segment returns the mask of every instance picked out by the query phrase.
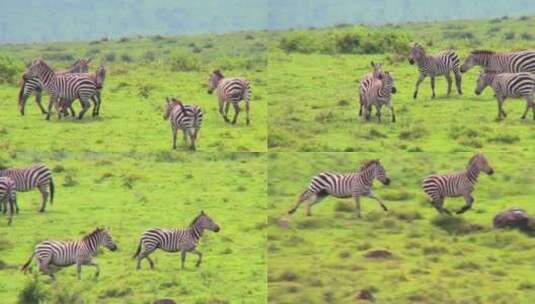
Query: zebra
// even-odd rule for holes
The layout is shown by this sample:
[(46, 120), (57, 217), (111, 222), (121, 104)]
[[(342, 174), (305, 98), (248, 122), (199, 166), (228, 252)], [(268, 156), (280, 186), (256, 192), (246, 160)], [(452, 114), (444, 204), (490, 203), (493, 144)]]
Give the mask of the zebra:
[(362, 116), (362, 109), (364, 105), (364, 102), (363, 97), (368, 89), (368, 88), (373, 81), (374, 78), (378, 78), (382, 73), (382, 71), (381, 64), (371, 61), (371, 63), (370, 64), (373, 70), (370, 72), (364, 75), (359, 82), (359, 116)]
[(307, 201), (306, 215), (311, 216), (311, 207), (316, 204), (329, 195), (339, 198), (354, 198), (356, 205), (356, 213), (357, 217), (361, 218), (360, 197), (362, 196), (374, 199), (378, 202), (384, 211), (388, 211), (382, 199), (375, 194), (372, 190), (373, 181), (377, 178), (383, 185), (390, 185), (390, 179), (386, 174), (384, 167), (379, 160), (370, 160), (365, 162), (358, 171), (345, 174), (330, 172), (323, 172), (313, 177), (307, 189), (300, 195), (296, 205), (287, 212), (292, 215), (303, 202)]
[(173, 142), (172, 148), (176, 150), (176, 141), (178, 128), (183, 131), (184, 141), (185, 145), (188, 146), (188, 137), (191, 143), (190, 147), (192, 150), (196, 150), (196, 141), (199, 129), (201, 128), (203, 117), (202, 109), (196, 105), (184, 105), (180, 100), (173, 98), (166, 97), (167, 103), (166, 110), (163, 116), (164, 120), (169, 120), (171, 125)]
[[(0, 177), (10, 177), (15, 183), (17, 192), (27, 192), (37, 187), (42, 195), (42, 203), (39, 212), (44, 212), (46, 204), (49, 195), (50, 193), (50, 204), (53, 204), (54, 194), (54, 184), (51, 171), (45, 164), (37, 164), (24, 168), (0, 168)], [(16, 204), (17, 214), (19, 210), (18, 206)], [(47, 187), (48, 189), (50, 192), (47, 191)]]
[(433, 205), (439, 213), (445, 213), (451, 215), (451, 212), (447, 209), (443, 207), (445, 197), (458, 197), (463, 196), (465, 200), (465, 205), (455, 213), (459, 214), (463, 213), (470, 209), (474, 201), (472, 194), (480, 172), (483, 172), (490, 176), (490, 175), (494, 174), (494, 170), (489, 164), (489, 162), (483, 154), (478, 153), (469, 160), (466, 170), (457, 174), (443, 175), (432, 175), (425, 178), (422, 183), (422, 187), (424, 191), (430, 198)]
[(140, 269), (141, 260), (146, 258), (148, 261), (152, 270), (154, 267), (154, 263), (149, 256), (154, 251), (159, 248), (167, 252), (181, 252), (181, 268), (184, 269), (186, 253), (190, 252), (199, 256), (195, 267), (199, 267), (202, 261), (202, 253), (196, 249), (205, 229), (216, 232), (220, 232), (220, 228), (203, 210), (191, 223), (188, 228), (180, 229), (162, 229), (158, 228), (150, 229), (144, 232), (141, 238), (136, 252), (133, 257), (137, 262), (136, 269)]
[(526, 108), (521, 118), (525, 119), (530, 107), (533, 113), (533, 118), (535, 121), (535, 107), (533, 101), (535, 90), (535, 77), (533, 74), (525, 72), (519, 73), (506, 73), (498, 74), (493, 71), (481, 71), (476, 85), (475, 94), (480, 95), (486, 87), (490, 85), (494, 91), (498, 105), (498, 119), (501, 120), (507, 116), (503, 108), (503, 103), (507, 97), (514, 98), (524, 98), (526, 101)]
[(240, 110), (239, 103), (242, 99), (245, 103), (246, 119), (246, 124), (249, 125), (250, 123), (249, 111), (250, 107), (250, 98), (252, 94), (251, 90), (250, 83), (247, 79), (239, 77), (225, 77), (220, 70), (214, 70), (208, 81), (208, 88), (207, 93), (212, 94), (215, 90), (217, 92), (219, 103), (219, 112), (225, 121), (225, 122), (229, 122), (228, 116), (229, 104), (233, 105), (235, 112), (235, 114), (231, 124), (235, 124)]
[(473, 66), (477, 65), (481, 66), (485, 70), (490, 70), (499, 73), (507, 73), (528, 72), (535, 73), (535, 50), (514, 52), (499, 53), (486, 50), (475, 50), (467, 57), (461, 67), (460, 71), (464, 73), (471, 69)]
[[(0, 177), (0, 207), (3, 207), (3, 211), (4, 215), (8, 210), (8, 225), (12, 224), (12, 219), (15, 207), (17, 203), (16, 200), (16, 191), (15, 182), (9, 177)], [(17, 208), (18, 211), (18, 205)]]
[(77, 264), (77, 279), (81, 280), (81, 271), (82, 265), (92, 266), (96, 268), (95, 278), (99, 276), (100, 268), (98, 264), (92, 261), (92, 257), (96, 255), (100, 247), (103, 246), (107, 248), (111, 251), (117, 251), (117, 246), (107, 228), (97, 227), (94, 231), (84, 236), (81, 240), (75, 241), (59, 241), (49, 240), (38, 243), (35, 247), (34, 251), (27, 262), (22, 266), (21, 271), (26, 272), (35, 256), (39, 269), (44, 273), (48, 275), (55, 281), (54, 272), (57, 270), (50, 266), (61, 267), (65, 267)]
[(50, 94), (50, 99), (46, 119), (50, 120), (51, 110), (52, 106), (60, 100), (68, 102), (77, 98), (80, 99), (83, 108), (78, 115), (78, 119), (82, 119), (85, 113), (91, 105), (89, 100), (94, 100), (95, 104), (100, 103), (100, 93), (94, 81), (92, 81), (89, 77), (81, 76), (72, 76), (77, 74), (58, 75), (41, 59), (37, 59), (24, 74), (24, 79), (38, 77)]
[(411, 48), (410, 54), (408, 60), (410, 64), (416, 64), (420, 73), (418, 78), (413, 96), (413, 100), (417, 98), (419, 86), (426, 76), (429, 76), (431, 80), (432, 98), (435, 98), (435, 76), (445, 76), (448, 83), (447, 95), (451, 95), (452, 81), (450, 73), (453, 72), (457, 89), (459, 95), (462, 95), (461, 80), (462, 82), (462, 75), (459, 68), (460, 62), (459, 56), (453, 51), (449, 50), (433, 55), (427, 55), (423, 47), (419, 43), (414, 43)]
[[(46, 111), (42, 105), (41, 100), (42, 92), (44, 85), (40, 82), (38, 78), (32, 78), (25, 80), (23, 77), (20, 82), (20, 86), (18, 102), (19, 112), (23, 117), (25, 113), (25, 105), (27, 100), (31, 95), (35, 93), (35, 102), (39, 107), (42, 114), (46, 114)], [(91, 61), (90, 57), (89, 59), (79, 59), (74, 62), (68, 70), (55, 72), (58, 74), (85, 73), (89, 72), (88, 71), (88, 66)]]
[(393, 94), (397, 91), (394, 85), (394, 79), (392, 75), (388, 72), (383, 72), (379, 74), (378, 73), (377, 77), (372, 79), (364, 93), (362, 97), (364, 108), (366, 121), (370, 119), (371, 109), (374, 105), (376, 109), (376, 113), (379, 123), (381, 120), (381, 110), (382, 106), (387, 106), (390, 110), (392, 119), (392, 123), (396, 121), (394, 108), (392, 104), (391, 98), (391, 94)]

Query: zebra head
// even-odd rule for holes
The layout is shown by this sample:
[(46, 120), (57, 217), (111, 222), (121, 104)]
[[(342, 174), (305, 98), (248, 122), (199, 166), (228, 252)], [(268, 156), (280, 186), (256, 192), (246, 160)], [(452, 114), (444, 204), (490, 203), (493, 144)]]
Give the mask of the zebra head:
[(365, 162), (360, 171), (367, 171), (372, 174), (371, 175), (372, 178), (376, 178), (384, 185), (389, 185), (390, 183), (390, 179), (386, 174), (386, 172), (383, 166), (380, 162), (380, 160), (376, 159), (377, 160), (372, 160)]
[(208, 94), (212, 94), (213, 92), (217, 87), (219, 83), (224, 77), (223, 73), (218, 69), (219, 70), (214, 70), (210, 76), (209, 80), (208, 81), (208, 87), (207, 92)]
[(486, 87), (490, 85), (493, 81), (496, 74), (497, 73), (493, 71), (489, 71), (481, 70), (480, 74), (477, 81), (475, 92), (476, 95), (480, 95)]
[(23, 75), (23, 79), (26, 80), (30, 80), (34, 78), (38, 78), (41, 79), (45, 73), (49, 73), (52, 72), (53, 74), (53, 70), (45, 63), (43, 59), (39, 58), (29, 67), (28, 67), (26, 71)]
[(100, 235), (100, 239), (103, 245), (111, 251), (115, 251), (117, 250), (117, 246), (115, 242), (114, 242), (110, 233), (107, 228), (97, 228), (97, 232), (98, 231)]
[(425, 57), (426, 54), (424, 49), (421, 45), (417, 43), (413, 43), (411, 46), (411, 48), (408, 60), (411, 65)]
[(464, 62), (461, 66), (460, 71), (463, 73), (467, 72), (471, 68), (476, 65), (486, 66), (488, 64), (489, 58), (495, 53), (491, 51), (478, 50), (476, 51), (472, 51), (470, 55), (466, 58)]
[(488, 161), (484, 155), (480, 153), (478, 153), (471, 158), (468, 164), (468, 169), (474, 169), (478, 172), (484, 172), (488, 175), (492, 175), (494, 172), (493, 168), (490, 165)]
[(379, 78), (381, 76), (382, 72), (382, 67), (380, 63), (376, 63), (373, 61), (372, 60), (370, 64), (373, 70), (373, 77), (375, 78)]
[(69, 73), (87, 73), (89, 69), (89, 63), (91, 62), (91, 58), (85, 59), (86, 58), (82, 58), (75, 61), (68, 70)]
[(391, 93), (394, 94), (398, 91), (397, 90), (394, 84), (394, 79), (392, 75), (387, 71), (385, 72), (380, 72), (382, 73), (378, 75), (378, 79), (381, 79), (383, 83), (383, 90), (387, 90), (386, 91)]
[(167, 120), (170, 116), (173, 109), (178, 106), (179, 107), (180, 107), (183, 112), (184, 110), (184, 106), (181, 101), (175, 98), (172, 98), (166, 97), (166, 109), (163, 116), (164, 120)]
[(194, 220), (190, 226), (195, 226), (201, 230), (207, 229), (215, 232), (219, 232), (220, 228), (204, 211), (201, 211), (201, 212)]

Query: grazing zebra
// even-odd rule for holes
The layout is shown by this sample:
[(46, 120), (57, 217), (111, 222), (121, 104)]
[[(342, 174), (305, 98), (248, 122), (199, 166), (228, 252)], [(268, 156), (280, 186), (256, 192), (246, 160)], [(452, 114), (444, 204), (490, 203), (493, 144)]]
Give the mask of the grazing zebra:
[(370, 72), (364, 75), (361, 79), (359, 83), (359, 116), (362, 116), (362, 109), (364, 105), (364, 102), (363, 97), (371, 84), (375, 78), (379, 78), (382, 73), (381, 64), (375, 63), (371, 61), (372, 72)]
[(478, 79), (475, 94), (480, 95), (485, 88), (490, 85), (494, 91), (498, 104), (498, 119), (500, 119), (507, 116), (503, 108), (503, 104), (506, 98), (524, 98), (526, 101), (526, 108), (521, 118), (524, 120), (530, 107), (531, 107), (533, 114), (533, 118), (535, 121), (535, 107), (533, 101), (535, 90), (535, 77), (533, 74), (524, 72), (522, 73), (506, 73), (498, 74), (492, 71), (482, 71)]
[(458, 197), (463, 196), (465, 200), (465, 204), (461, 209), (457, 211), (457, 214), (461, 214), (470, 209), (474, 201), (474, 199), (471, 194), (477, 181), (480, 172), (484, 172), (488, 175), (491, 175), (495, 172), (483, 154), (475, 154), (469, 161), (466, 170), (457, 174), (445, 175), (433, 175), (426, 177), (423, 181), (422, 186), (425, 193), (431, 198), (431, 202), (438, 211), (440, 213), (452, 214), (449, 210), (443, 207), (445, 197)]
[(154, 268), (154, 263), (149, 256), (154, 251), (159, 248), (167, 252), (181, 252), (181, 267), (183, 270), (187, 252), (194, 253), (199, 257), (195, 267), (199, 267), (202, 261), (202, 253), (196, 249), (196, 247), (202, 236), (205, 229), (217, 232), (221, 229), (207, 214), (202, 211), (191, 223), (188, 228), (180, 229), (163, 229), (157, 228), (148, 230), (142, 235), (136, 252), (133, 258), (137, 259), (137, 265), (136, 269), (140, 269), (140, 264), (142, 259), (146, 258), (149, 262), (151, 269)]
[(97, 88), (95, 82), (88, 77), (82, 76), (73, 76), (74, 74), (57, 75), (42, 59), (38, 59), (32, 66), (30, 66), (24, 75), (24, 79), (28, 79), (36, 77), (42, 82), (44, 86), (50, 94), (50, 101), (48, 107), (48, 111), (46, 119), (49, 120), (50, 118), (52, 106), (61, 100), (69, 102), (79, 97), (83, 107), (79, 114), (78, 119), (82, 119), (85, 113), (91, 105), (90, 100), (94, 100), (95, 104), (100, 103), (100, 93)]
[(515, 52), (497, 53), (492, 51), (482, 50), (477, 50), (472, 52), (465, 60), (460, 70), (463, 74), (476, 65), (482, 66), (484, 70), (494, 71), (498, 73), (507, 73), (528, 72), (535, 73), (535, 51), (523, 51)]
[(387, 176), (384, 168), (379, 160), (371, 160), (364, 163), (359, 170), (351, 173), (343, 174), (327, 172), (323, 172), (313, 177), (309, 185), (308, 189), (301, 194), (295, 206), (289, 210), (288, 214), (293, 214), (303, 202), (308, 201), (306, 213), (309, 217), (311, 214), (311, 207), (316, 204), (329, 195), (339, 198), (355, 198), (357, 216), (361, 218), (360, 203), (360, 197), (362, 196), (371, 198), (376, 200), (386, 212), (388, 210), (381, 199), (371, 190), (374, 179), (377, 178), (383, 185), (390, 185), (390, 180)]
[(15, 182), (11, 178), (7, 177), (0, 177), (0, 207), (3, 207), (3, 211), (4, 215), (8, 210), (8, 225), (11, 224), (14, 211), (15, 206), (18, 213), (18, 208), (16, 200), (16, 191)]
[(459, 56), (453, 51), (446, 51), (433, 55), (427, 55), (423, 47), (417, 43), (413, 43), (408, 60), (410, 64), (416, 64), (420, 73), (417, 81), (413, 98), (416, 99), (418, 94), (418, 90), (419, 86), (426, 76), (429, 76), (431, 80), (432, 98), (435, 98), (435, 76), (445, 76), (448, 83), (447, 95), (450, 96), (452, 85), (452, 81), (450, 73), (453, 72), (458, 93), (462, 95), (461, 83), (462, 79), (462, 75), (459, 68), (460, 62)]
[(383, 72), (379, 74), (378, 73), (377, 78), (373, 78), (365, 92), (362, 97), (364, 108), (366, 121), (370, 119), (371, 109), (374, 105), (376, 109), (376, 113), (379, 123), (381, 120), (381, 109), (383, 105), (390, 109), (392, 120), (392, 122), (396, 122), (394, 108), (392, 104), (391, 98), (391, 94), (393, 94), (397, 91), (394, 85), (394, 79), (392, 75), (388, 72)]
[(62, 267), (70, 266), (76, 264), (77, 266), (77, 278), (81, 280), (81, 271), (82, 265), (92, 266), (96, 268), (95, 278), (99, 276), (100, 268), (98, 264), (92, 261), (92, 257), (96, 255), (100, 247), (103, 246), (107, 248), (111, 251), (115, 251), (117, 246), (107, 228), (96, 228), (94, 231), (88, 234), (78, 241), (44, 241), (37, 244), (32, 255), (26, 263), (22, 266), (21, 271), (26, 272), (35, 255), (40, 270), (55, 280), (54, 271), (51, 266)]
[(171, 99), (167, 98), (166, 110), (163, 116), (164, 119), (170, 121), (171, 125), (173, 141), (172, 148), (176, 150), (176, 144), (177, 132), (179, 129), (183, 131), (184, 143), (187, 147), (189, 138), (191, 144), (190, 147), (192, 150), (196, 150), (196, 141), (199, 130), (202, 124), (203, 114), (202, 109), (196, 105), (184, 105), (180, 100), (173, 98)]
[(234, 77), (225, 77), (220, 70), (214, 70), (208, 81), (208, 93), (212, 94), (214, 90), (217, 92), (219, 103), (219, 112), (227, 123), (229, 121), (228, 116), (229, 104), (233, 105), (235, 112), (235, 114), (231, 124), (235, 124), (240, 110), (239, 102), (244, 100), (245, 104), (246, 118), (246, 123), (248, 126), (250, 122), (249, 111), (250, 105), (251, 89), (249, 81), (244, 78)]
[[(38, 105), (43, 115), (47, 113), (41, 103), (42, 89), (43, 91), (44, 86), (39, 80), (38, 78), (31, 78), (26, 80), (21, 78), (20, 86), (18, 103), (20, 115), (24, 116), (25, 112), (25, 105), (27, 100), (31, 95), (35, 93), (35, 101), (37, 105)], [(58, 74), (85, 73), (89, 72), (88, 71), (88, 66), (91, 60), (92, 59), (77, 59), (73, 64), (68, 70), (55, 72)]]
[[(54, 185), (51, 170), (45, 165), (39, 164), (24, 168), (0, 168), (0, 177), (10, 177), (15, 183), (17, 192), (27, 192), (37, 187), (41, 193), (42, 199), (41, 207), (38, 212), (44, 212), (49, 193), (50, 195), (50, 203), (53, 204), (54, 192)], [(50, 189), (50, 193), (46, 190)], [(17, 207), (17, 213), (18, 211), (18, 205)]]

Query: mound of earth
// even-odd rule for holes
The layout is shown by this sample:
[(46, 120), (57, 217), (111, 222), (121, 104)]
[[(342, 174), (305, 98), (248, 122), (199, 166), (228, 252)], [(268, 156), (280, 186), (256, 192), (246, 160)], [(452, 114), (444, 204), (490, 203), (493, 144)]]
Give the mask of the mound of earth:
[(363, 289), (357, 294), (356, 298), (361, 300), (365, 300), (373, 302), (374, 300), (374, 299), (373, 295), (371, 291), (366, 289)]
[(529, 216), (525, 210), (517, 208), (512, 208), (498, 214), (494, 217), (493, 224), (494, 228), (514, 228), (526, 231), (531, 230), (531, 225), (533, 222), (533, 218)]
[(392, 257), (393, 256), (391, 252), (387, 250), (371, 250), (373, 251), (368, 251), (365, 255), (365, 257), (369, 258), (380, 259), (387, 259)]

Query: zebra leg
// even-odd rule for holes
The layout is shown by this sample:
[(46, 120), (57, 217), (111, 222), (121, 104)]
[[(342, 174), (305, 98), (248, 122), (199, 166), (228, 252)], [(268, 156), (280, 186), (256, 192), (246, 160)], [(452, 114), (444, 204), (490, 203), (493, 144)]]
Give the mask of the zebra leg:
[(379, 123), (380, 121), (381, 123), (381, 106), (378, 104), (375, 105), (376, 109), (376, 115)]
[(505, 117), (506, 119), (507, 115), (503, 109), (503, 104), (505, 99), (499, 96), (497, 96), (498, 106), (498, 120), (502, 120), (502, 115), (504, 119)]
[(533, 107), (533, 97), (530, 95), (526, 97), (526, 108), (524, 113), (522, 117), (522, 119), (525, 119), (527, 114), (529, 110), (529, 109)]
[(100, 92), (101, 91), (97, 90), (95, 95), (93, 96), (94, 106), (93, 112), (93, 116), (99, 116), (101, 103), (101, 97)]
[(82, 109), (79, 114), (78, 119), (81, 120), (86, 112), (90, 108), (91, 104), (88, 100), (84, 98), (85, 99), (80, 98), (82, 105)]
[(436, 97), (435, 92), (435, 78), (434, 76), (430, 76), (430, 80), (432, 92), (432, 97), (430, 98), (434, 99)]
[(361, 218), (361, 212), (360, 197), (358, 196), (355, 197), (356, 214), (358, 218)]
[(225, 122), (229, 122), (229, 120), (227, 116), (228, 109), (229, 105), (228, 102), (225, 102), (221, 100), (219, 102), (219, 112), (220, 114), (223, 118)]
[(39, 212), (44, 212), (45, 210), (46, 204), (48, 197), (47, 185), (39, 185), (38, 188), (41, 193), (42, 197), (42, 200), (41, 207), (39, 210)]
[(372, 192), (370, 190), (370, 193), (366, 196), (368, 197), (376, 200), (380, 205), (384, 211), (388, 211), (388, 210), (381, 198), (377, 196)]
[(84, 263), (84, 265), (92, 266), (96, 268), (95, 277), (96, 278), (98, 278), (100, 273), (100, 268), (98, 264), (92, 261), (87, 261), (89, 262)]
[(52, 111), (52, 108), (54, 104), (54, 100), (58, 99), (54, 96), (50, 96), (50, 98), (48, 106), (48, 111), (46, 116), (46, 120), (50, 120), (50, 116)]
[(175, 129), (173, 126), (172, 131), (172, 149), (174, 150), (176, 149), (176, 145), (177, 131), (178, 131), (176, 127)]
[(320, 202), (326, 196), (322, 196), (318, 194), (315, 194), (313, 197), (313, 199), (307, 202), (306, 210), (306, 214), (307, 216), (311, 216), (312, 215), (311, 211), (311, 207), (316, 204)]
[(77, 261), (76, 266), (77, 264), (77, 279), (80, 280), (81, 280), (81, 275), (82, 263), (81, 261)]
[(466, 193), (468, 194), (464, 195), (465, 200), (465, 204), (461, 209), (456, 212), (457, 214), (461, 214), (465, 212), (469, 209), (470, 209), (474, 201), (474, 199), (471, 195), (470, 193)]
[(182, 129), (183, 134), (184, 146), (187, 147), (188, 145), (188, 136), (185, 129)]
[(141, 251), (137, 257), (137, 263), (136, 270), (139, 270), (141, 267), (141, 260), (145, 258), (147, 259), (150, 265), (150, 268), (153, 269), (154, 267), (154, 262), (150, 259), (149, 255), (157, 248), (150, 249), (144, 248), (142, 252)]
[(391, 113), (392, 121), (392, 122), (396, 122), (396, 118), (394, 108), (392, 104), (390, 103), (386, 105), (389, 109)]
[(445, 213), (449, 215), (451, 215), (451, 212), (447, 209), (443, 207), (444, 200), (442, 199), (435, 199), (437, 200), (433, 200), (432, 203), (435, 208), (440, 214)]
[(186, 255), (187, 254), (186, 251), (181, 251), (181, 269), (185, 269), (185, 265)]
[(49, 276), (50, 276), (53, 281), (57, 280), (56, 279), (54, 274), (54, 270), (49, 268), (49, 263), (47, 262), (42, 261), (38, 260), (38, 264), (40, 271)]
[(415, 90), (413, 95), (413, 99), (416, 99), (418, 94), (418, 90), (421, 83), (425, 78), (426, 76), (424, 74), (420, 74), (418, 79), (416, 83)]
[[(36, 90), (35, 93), (35, 101), (38, 106), (40, 109), (42, 114), (46, 114), (47, 112), (44, 108), (41, 102), (42, 92), (41, 90)], [(23, 109), (22, 107), (22, 113), (24, 116), (24, 108)], [(25, 102), (24, 102), (23, 106), (24, 107)]]
[(302, 203), (308, 199), (310, 194), (308, 190), (305, 190), (299, 197), (298, 201), (297, 202), (288, 212), (288, 214), (292, 214), (295, 213), (295, 212)]
[(69, 105), (69, 109), (70, 115), (71, 117), (75, 117), (76, 115), (76, 114), (72, 105), (73, 104)]
[(234, 117), (232, 121), (232, 124), (235, 124), (237, 120), (240, 110), (239, 103), (233, 103), (233, 105), (235, 113)]
[(462, 95), (462, 86), (461, 88), (462, 80), (462, 74), (458, 71), (456, 72), (455, 73), (455, 79), (457, 90), (459, 95)]
[(250, 123), (250, 104), (249, 100), (246, 100), (245, 103), (246, 119), (246, 125), (249, 125)]
[(200, 267), (201, 263), (202, 263), (202, 259), (203, 255), (200, 251), (196, 250), (192, 250), (194, 251), (190, 251), (198, 256), (197, 264), (196, 262), (196, 267)]
[(452, 79), (450, 73), (449, 72), (446, 74), (445, 75), (448, 85), (447, 94), (447, 96), (450, 96), (452, 87)]

